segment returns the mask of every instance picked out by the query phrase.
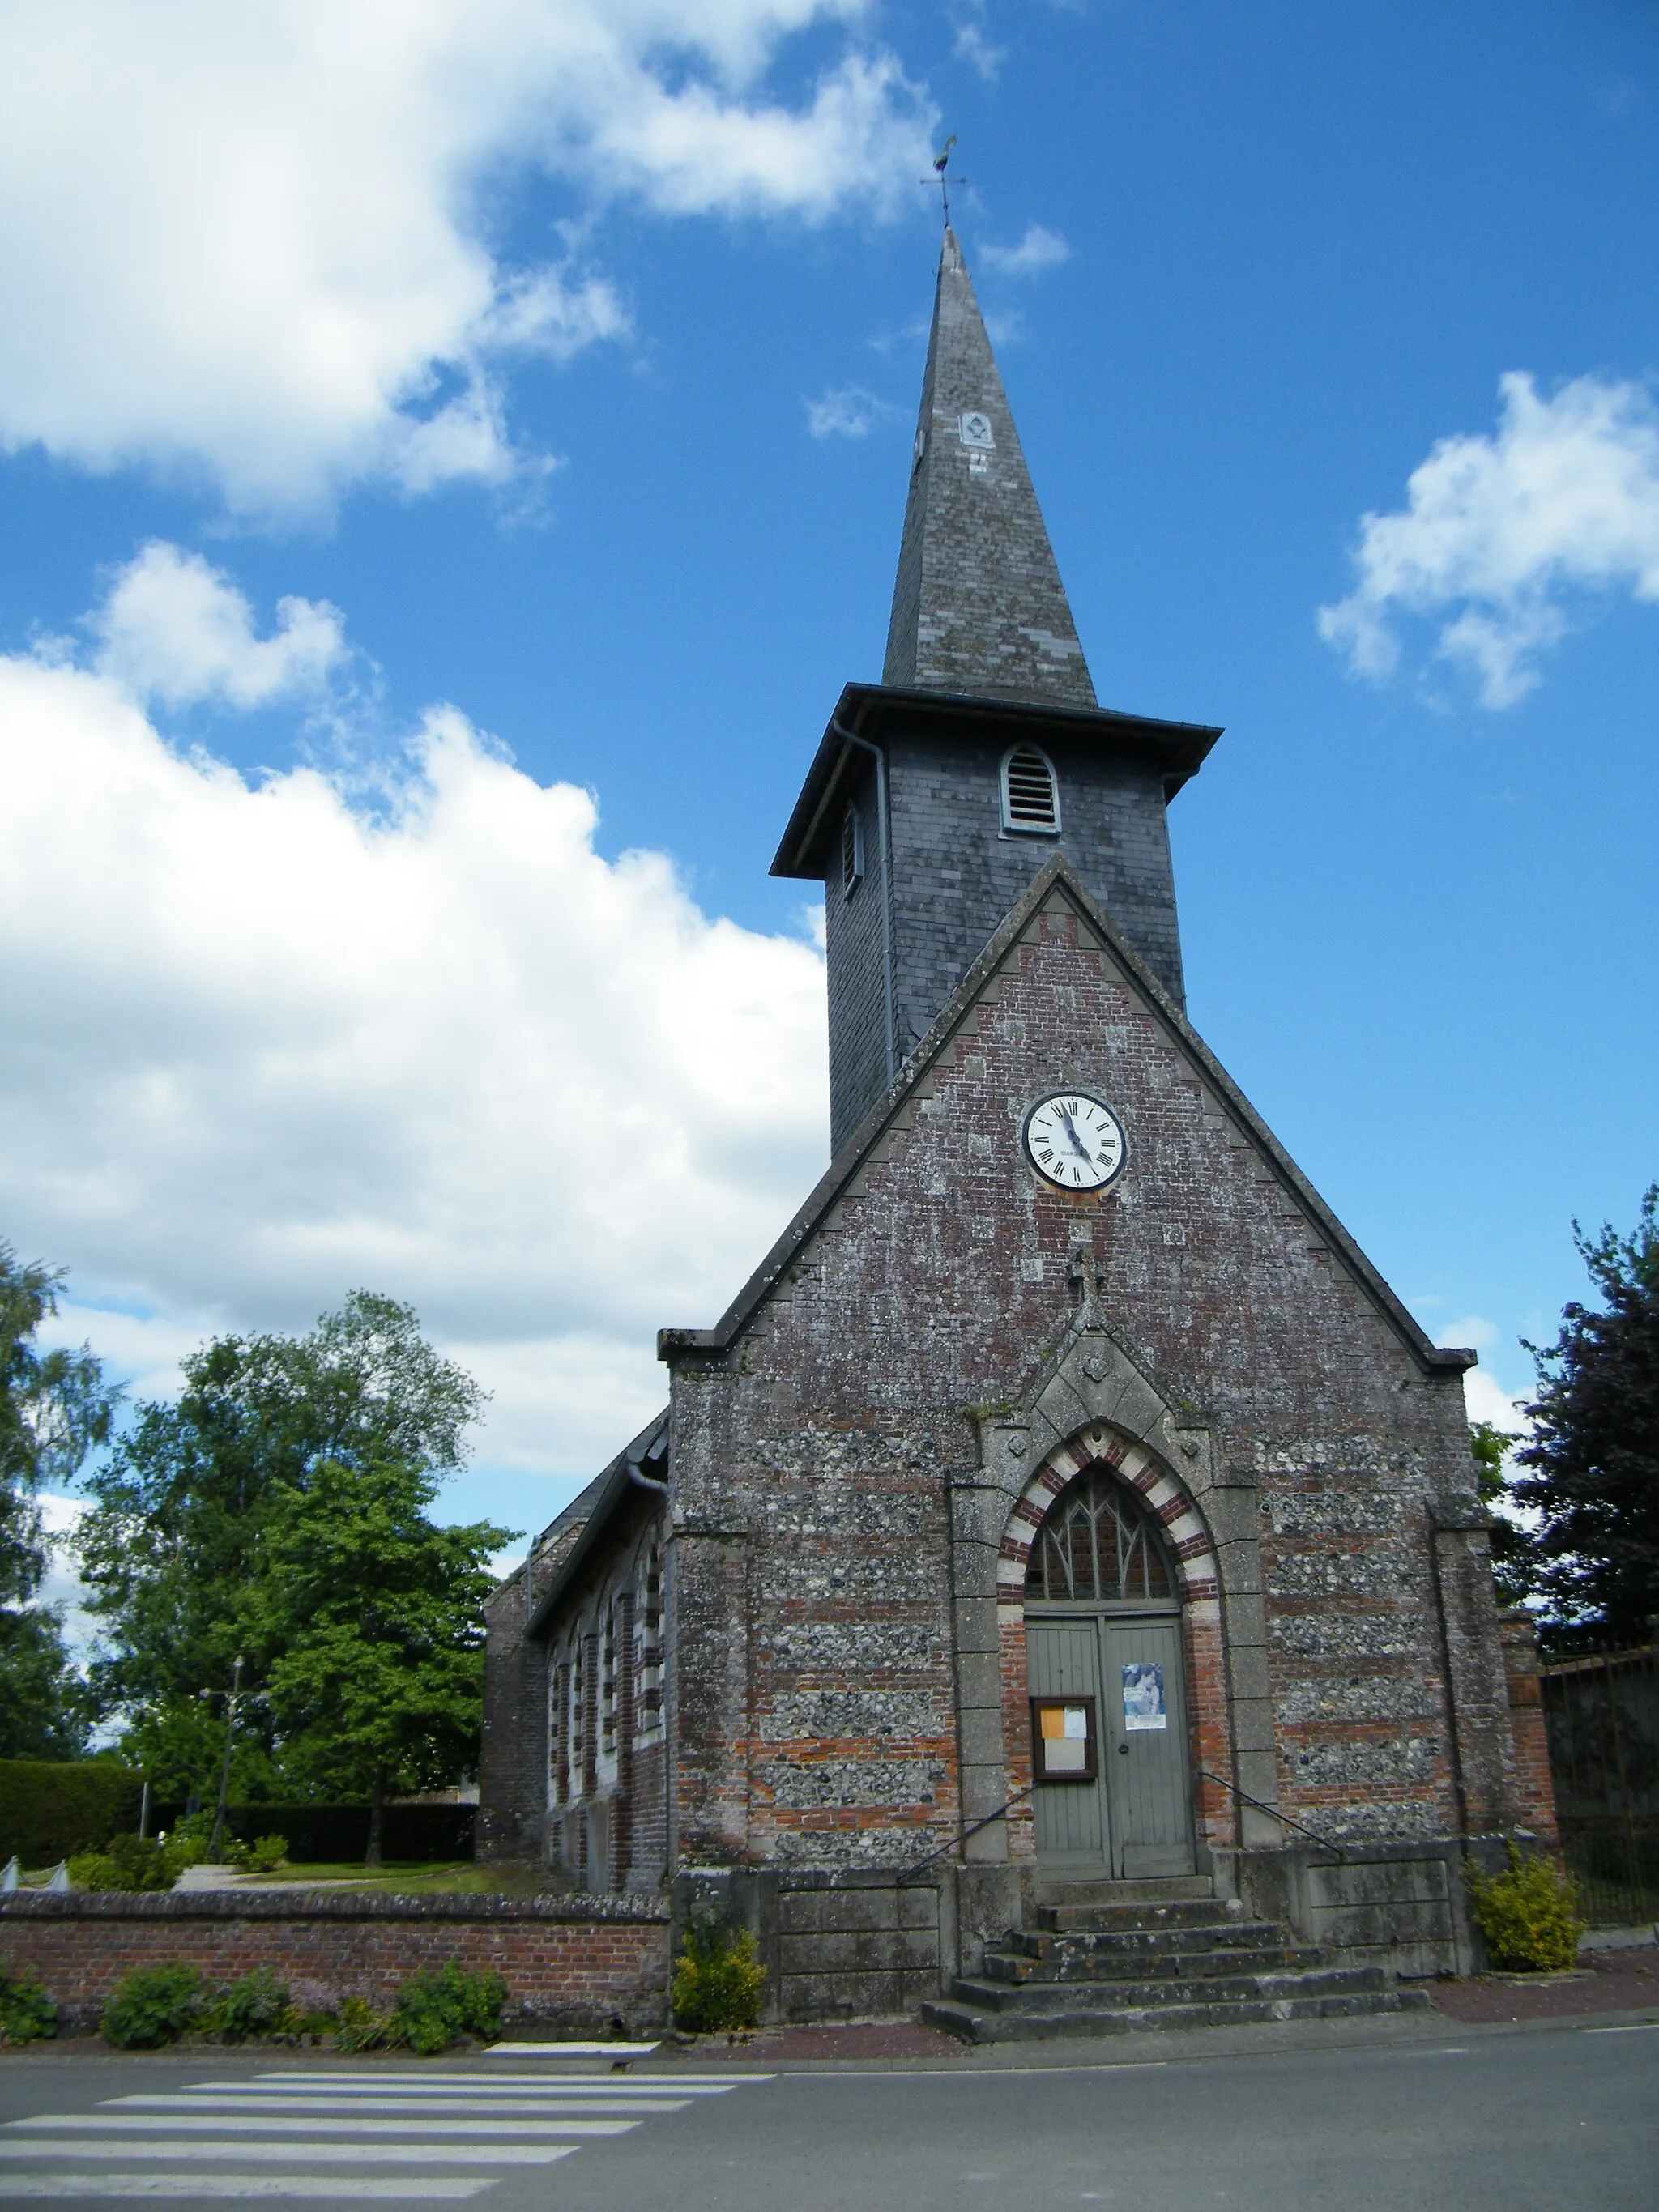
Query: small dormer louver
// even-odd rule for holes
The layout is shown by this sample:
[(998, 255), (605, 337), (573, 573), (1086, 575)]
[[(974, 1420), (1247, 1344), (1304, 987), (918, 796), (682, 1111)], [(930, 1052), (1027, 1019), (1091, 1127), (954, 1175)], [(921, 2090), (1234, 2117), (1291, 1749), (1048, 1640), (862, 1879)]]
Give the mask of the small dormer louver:
[(842, 845), (842, 868), (843, 896), (850, 899), (865, 873), (864, 842), (861, 817), (856, 806), (849, 806), (844, 817)]
[(1044, 754), (1036, 746), (1024, 745), (1014, 749), (1007, 757), (1003, 766), (1003, 820), (1006, 830), (1054, 832), (1060, 828), (1057, 782), (1053, 767)]

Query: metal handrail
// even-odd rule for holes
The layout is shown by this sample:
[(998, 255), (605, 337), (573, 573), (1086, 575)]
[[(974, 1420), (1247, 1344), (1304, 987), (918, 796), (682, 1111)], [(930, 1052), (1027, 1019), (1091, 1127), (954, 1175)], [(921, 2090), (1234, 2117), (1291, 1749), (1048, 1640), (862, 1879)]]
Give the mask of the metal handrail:
[(1346, 1853), (1340, 1844), (1317, 1833), (1276, 1808), (1256, 1799), (1225, 1778), (1210, 1773), (1205, 1770), (1197, 1770), (1199, 1778), (1211, 1782), (1230, 1791), (1237, 1799), (1307, 1837), (1322, 1849), (1334, 1853), (1339, 1862), (1346, 1863)]
[[(1346, 1854), (1340, 1844), (1321, 1836), (1304, 1824), (1250, 1795), (1230, 1781), (1200, 1768), (1197, 1777), (1229, 1790), (1238, 1800), (1305, 1836), (1322, 1850), (1333, 1853), (1339, 1863), (1346, 1863)], [(900, 1885), (939, 1859), (950, 1854), (975, 1833), (1000, 1819), (1030, 1794), (1036, 1786), (1035, 1782), (1023, 1787), (992, 1813), (967, 1826), (960, 1834), (917, 1862), (899, 1870), (896, 1879)]]
[(909, 1877), (917, 1874), (937, 1860), (953, 1851), (975, 1832), (1001, 1818), (1036, 1787), (1034, 1783), (1025, 1785), (992, 1813), (984, 1816), (960, 1832), (958, 1835), (915, 1863), (899, 1870), (896, 1881), (901, 1885)]

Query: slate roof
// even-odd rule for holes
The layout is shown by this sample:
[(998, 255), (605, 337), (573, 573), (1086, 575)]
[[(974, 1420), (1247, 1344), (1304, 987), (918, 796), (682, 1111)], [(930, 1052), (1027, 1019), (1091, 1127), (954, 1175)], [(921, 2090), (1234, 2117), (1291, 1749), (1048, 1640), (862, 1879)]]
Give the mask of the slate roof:
[(884, 685), (1093, 708), (1095, 692), (958, 240), (945, 228), (883, 678)]

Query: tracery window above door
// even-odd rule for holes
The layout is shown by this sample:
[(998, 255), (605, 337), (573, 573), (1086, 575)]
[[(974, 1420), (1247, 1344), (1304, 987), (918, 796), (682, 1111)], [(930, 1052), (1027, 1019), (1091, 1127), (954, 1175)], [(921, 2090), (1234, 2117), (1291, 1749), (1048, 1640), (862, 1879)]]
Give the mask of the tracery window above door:
[(1152, 1515), (1133, 1493), (1102, 1468), (1087, 1468), (1054, 1503), (1032, 1547), (1028, 1561), (1025, 1591), (1028, 1599), (1065, 1601), (1169, 1601), (1176, 1595), (1164, 1543)]

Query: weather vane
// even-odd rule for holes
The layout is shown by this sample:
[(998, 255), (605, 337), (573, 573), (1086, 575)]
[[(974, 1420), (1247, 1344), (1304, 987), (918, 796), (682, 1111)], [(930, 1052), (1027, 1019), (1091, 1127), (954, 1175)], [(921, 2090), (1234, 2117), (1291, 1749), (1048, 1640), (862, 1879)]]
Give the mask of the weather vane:
[(937, 181), (941, 192), (942, 210), (945, 225), (948, 229), (950, 222), (948, 190), (950, 184), (966, 185), (969, 180), (962, 176), (950, 177), (946, 173), (951, 151), (957, 142), (957, 134), (952, 133), (946, 140), (942, 149), (933, 161), (934, 179), (920, 180), (924, 183)]

